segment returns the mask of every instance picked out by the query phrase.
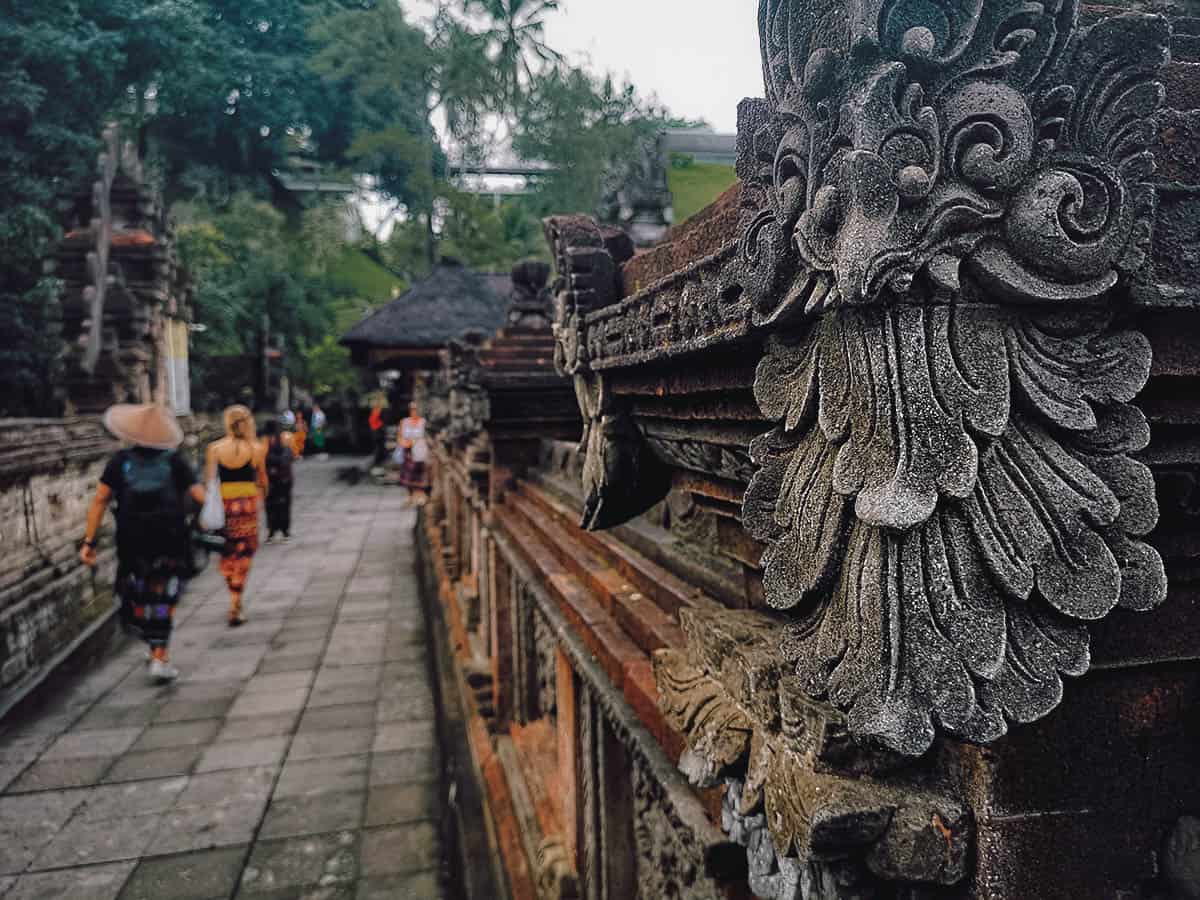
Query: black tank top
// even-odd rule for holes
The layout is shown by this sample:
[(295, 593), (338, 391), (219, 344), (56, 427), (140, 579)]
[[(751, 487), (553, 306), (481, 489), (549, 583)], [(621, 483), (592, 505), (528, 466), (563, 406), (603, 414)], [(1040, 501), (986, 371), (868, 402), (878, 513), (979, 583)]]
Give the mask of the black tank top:
[(247, 482), (254, 483), (256, 479), (255, 469), (252, 459), (242, 466), (235, 468), (230, 468), (218, 462), (219, 474), (222, 483), (226, 483)]

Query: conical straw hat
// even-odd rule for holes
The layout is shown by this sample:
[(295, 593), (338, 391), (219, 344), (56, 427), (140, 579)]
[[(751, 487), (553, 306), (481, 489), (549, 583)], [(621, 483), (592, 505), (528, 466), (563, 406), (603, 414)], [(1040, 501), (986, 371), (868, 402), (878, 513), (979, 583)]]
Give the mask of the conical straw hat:
[(173, 414), (164, 407), (156, 404), (119, 404), (111, 407), (104, 414), (103, 421), (106, 428), (118, 438), (146, 448), (168, 450), (177, 448), (183, 441), (184, 435)]

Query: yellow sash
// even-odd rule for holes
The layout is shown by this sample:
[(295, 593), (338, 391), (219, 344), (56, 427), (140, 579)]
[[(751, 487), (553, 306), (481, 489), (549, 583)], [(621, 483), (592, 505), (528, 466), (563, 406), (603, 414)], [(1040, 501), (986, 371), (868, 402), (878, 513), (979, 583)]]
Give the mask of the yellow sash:
[(238, 482), (221, 483), (220, 490), (222, 499), (239, 499), (257, 496), (259, 492), (257, 485), (250, 482)]

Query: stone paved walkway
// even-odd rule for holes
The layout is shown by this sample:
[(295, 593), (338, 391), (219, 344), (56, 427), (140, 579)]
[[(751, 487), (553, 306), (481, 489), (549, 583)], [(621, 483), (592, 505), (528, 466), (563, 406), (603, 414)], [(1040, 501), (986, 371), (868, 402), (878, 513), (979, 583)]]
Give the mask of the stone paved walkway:
[(236, 631), (225, 627), (226, 597), (215, 563), (189, 586), (177, 624), (172, 657), (183, 673), (175, 686), (148, 685), (141, 646), (130, 641), (120, 652), (52, 693), (41, 710), (0, 726), (0, 893), (2, 900), (213, 900), (236, 897), (251, 900), (422, 900), (442, 897), (437, 829), (439, 763), (424, 625), (413, 569), (413, 512), (403, 509), (403, 490), (336, 483), (334, 463), (304, 462), (299, 468), (292, 543), (261, 548), (248, 591), (250, 624)]

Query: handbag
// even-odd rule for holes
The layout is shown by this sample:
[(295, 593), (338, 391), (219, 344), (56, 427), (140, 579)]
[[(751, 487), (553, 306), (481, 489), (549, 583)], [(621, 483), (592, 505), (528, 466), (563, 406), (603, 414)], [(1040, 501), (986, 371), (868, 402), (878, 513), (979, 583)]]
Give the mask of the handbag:
[(222, 530), (225, 526), (225, 520), (224, 505), (220, 493), (220, 482), (215, 472), (207, 484), (205, 500), (199, 516), (200, 527), (206, 531), (214, 532)]

